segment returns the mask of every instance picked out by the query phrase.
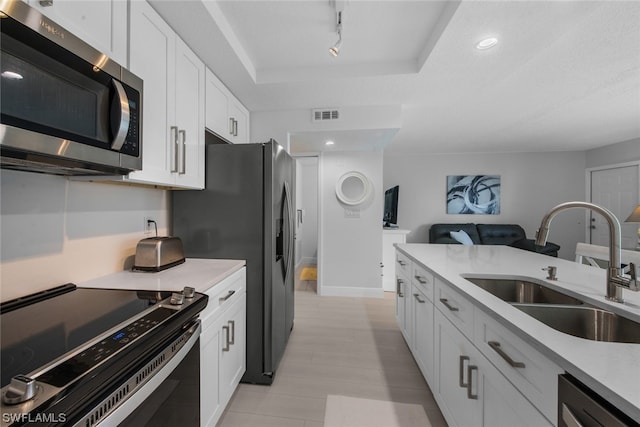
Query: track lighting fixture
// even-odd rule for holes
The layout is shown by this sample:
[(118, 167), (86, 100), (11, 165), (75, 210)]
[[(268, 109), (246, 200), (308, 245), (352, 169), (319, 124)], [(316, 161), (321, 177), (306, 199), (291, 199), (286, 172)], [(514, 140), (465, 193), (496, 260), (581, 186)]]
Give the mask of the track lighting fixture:
[(342, 30), (342, 11), (338, 11), (336, 14), (337, 23), (336, 26), (336, 32), (338, 36), (338, 40), (333, 46), (329, 48), (329, 52), (331, 56), (336, 57), (338, 56), (342, 43), (342, 38), (341, 34)]

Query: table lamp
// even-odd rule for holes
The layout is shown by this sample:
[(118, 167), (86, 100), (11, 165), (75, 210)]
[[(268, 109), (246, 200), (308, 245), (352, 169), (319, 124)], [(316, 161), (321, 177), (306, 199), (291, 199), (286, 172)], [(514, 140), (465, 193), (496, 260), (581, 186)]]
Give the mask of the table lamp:
[[(630, 215), (625, 221), (625, 222), (630, 223), (640, 223), (640, 205), (638, 205), (633, 211)], [(637, 244), (635, 249), (640, 252), (640, 227), (638, 227), (638, 232), (637, 230), (638, 238)]]

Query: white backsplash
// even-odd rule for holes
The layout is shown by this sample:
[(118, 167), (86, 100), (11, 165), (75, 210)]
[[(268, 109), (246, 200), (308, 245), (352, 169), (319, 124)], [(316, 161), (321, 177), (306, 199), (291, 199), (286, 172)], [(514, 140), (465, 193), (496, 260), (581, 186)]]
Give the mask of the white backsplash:
[(2, 170), (0, 174), (0, 261), (0, 299), (4, 301), (69, 282), (79, 282), (123, 270), (130, 267), (137, 243), (140, 239), (148, 236), (143, 233), (144, 216), (157, 220), (159, 235), (166, 235), (169, 227), (168, 204), (168, 191), (151, 188), (125, 185), (78, 181), (50, 175)]

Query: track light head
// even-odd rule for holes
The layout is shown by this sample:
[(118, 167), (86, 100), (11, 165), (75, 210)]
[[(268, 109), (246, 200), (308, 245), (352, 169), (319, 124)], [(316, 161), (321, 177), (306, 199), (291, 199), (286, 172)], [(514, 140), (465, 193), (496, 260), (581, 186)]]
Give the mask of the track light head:
[(335, 45), (328, 49), (331, 56), (336, 57), (340, 54), (339, 53), (342, 43), (342, 41), (340, 33), (339, 34), (339, 38)]
[(333, 46), (329, 48), (329, 54), (334, 57), (338, 57), (342, 42), (342, 11), (336, 11), (336, 32), (338, 36), (338, 40)]

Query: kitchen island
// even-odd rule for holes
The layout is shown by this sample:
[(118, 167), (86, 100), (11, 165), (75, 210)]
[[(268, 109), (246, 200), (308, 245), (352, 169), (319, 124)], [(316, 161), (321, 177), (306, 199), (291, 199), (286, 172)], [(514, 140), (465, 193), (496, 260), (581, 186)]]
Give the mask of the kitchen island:
[[(413, 352), (425, 355), (416, 358), (439, 404), (447, 403), (452, 409), (442, 408), (448, 423), (463, 424), (463, 418), (456, 419), (464, 410), (455, 403), (448, 402), (443, 384), (447, 353), (438, 349), (448, 346), (454, 333), (476, 346), (468, 351), (480, 354), (480, 361), (488, 360), (487, 369), (497, 367), (515, 388), (547, 419), (547, 425), (557, 425), (557, 390), (554, 381), (558, 374), (567, 372), (635, 421), (640, 423), (640, 344), (599, 342), (572, 336), (555, 330), (465, 279), (465, 277), (527, 279), (582, 300), (587, 304), (608, 310), (640, 323), (640, 293), (623, 291), (624, 304), (605, 301), (605, 270), (504, 246), (397, 244), (398, 278), (398, 294), (408, 303), (397, 307), (398, 321)], [(467, 356), (460, 356), (460, 387), (478, 378), (476, 362), (462, 360)], [(489, 336), (504, 338), (502, 348), (485, 346)], [(548, 280), (544, 267), (557, 266), (557, 280)], [(484, 391), (468, 386), (469, 399), (473, 402)], [(421, 315), (427, 305), (423, 296), (433, 301), (432, 307), (437, 307), (431, 314)], [(428, 330), (433, 332), (431, 347), (420, 344)], [(514, 357), (505, 374), (502, 365), (510, 353)], [(518, 366), (519, 358), (527, 359), (526, 368)], [(459, 373), (455, 365), (455, 377)], [(533, 370), (533, 375), (524, 372)], [(429, 318), (433, 324), (426, 324)]]

